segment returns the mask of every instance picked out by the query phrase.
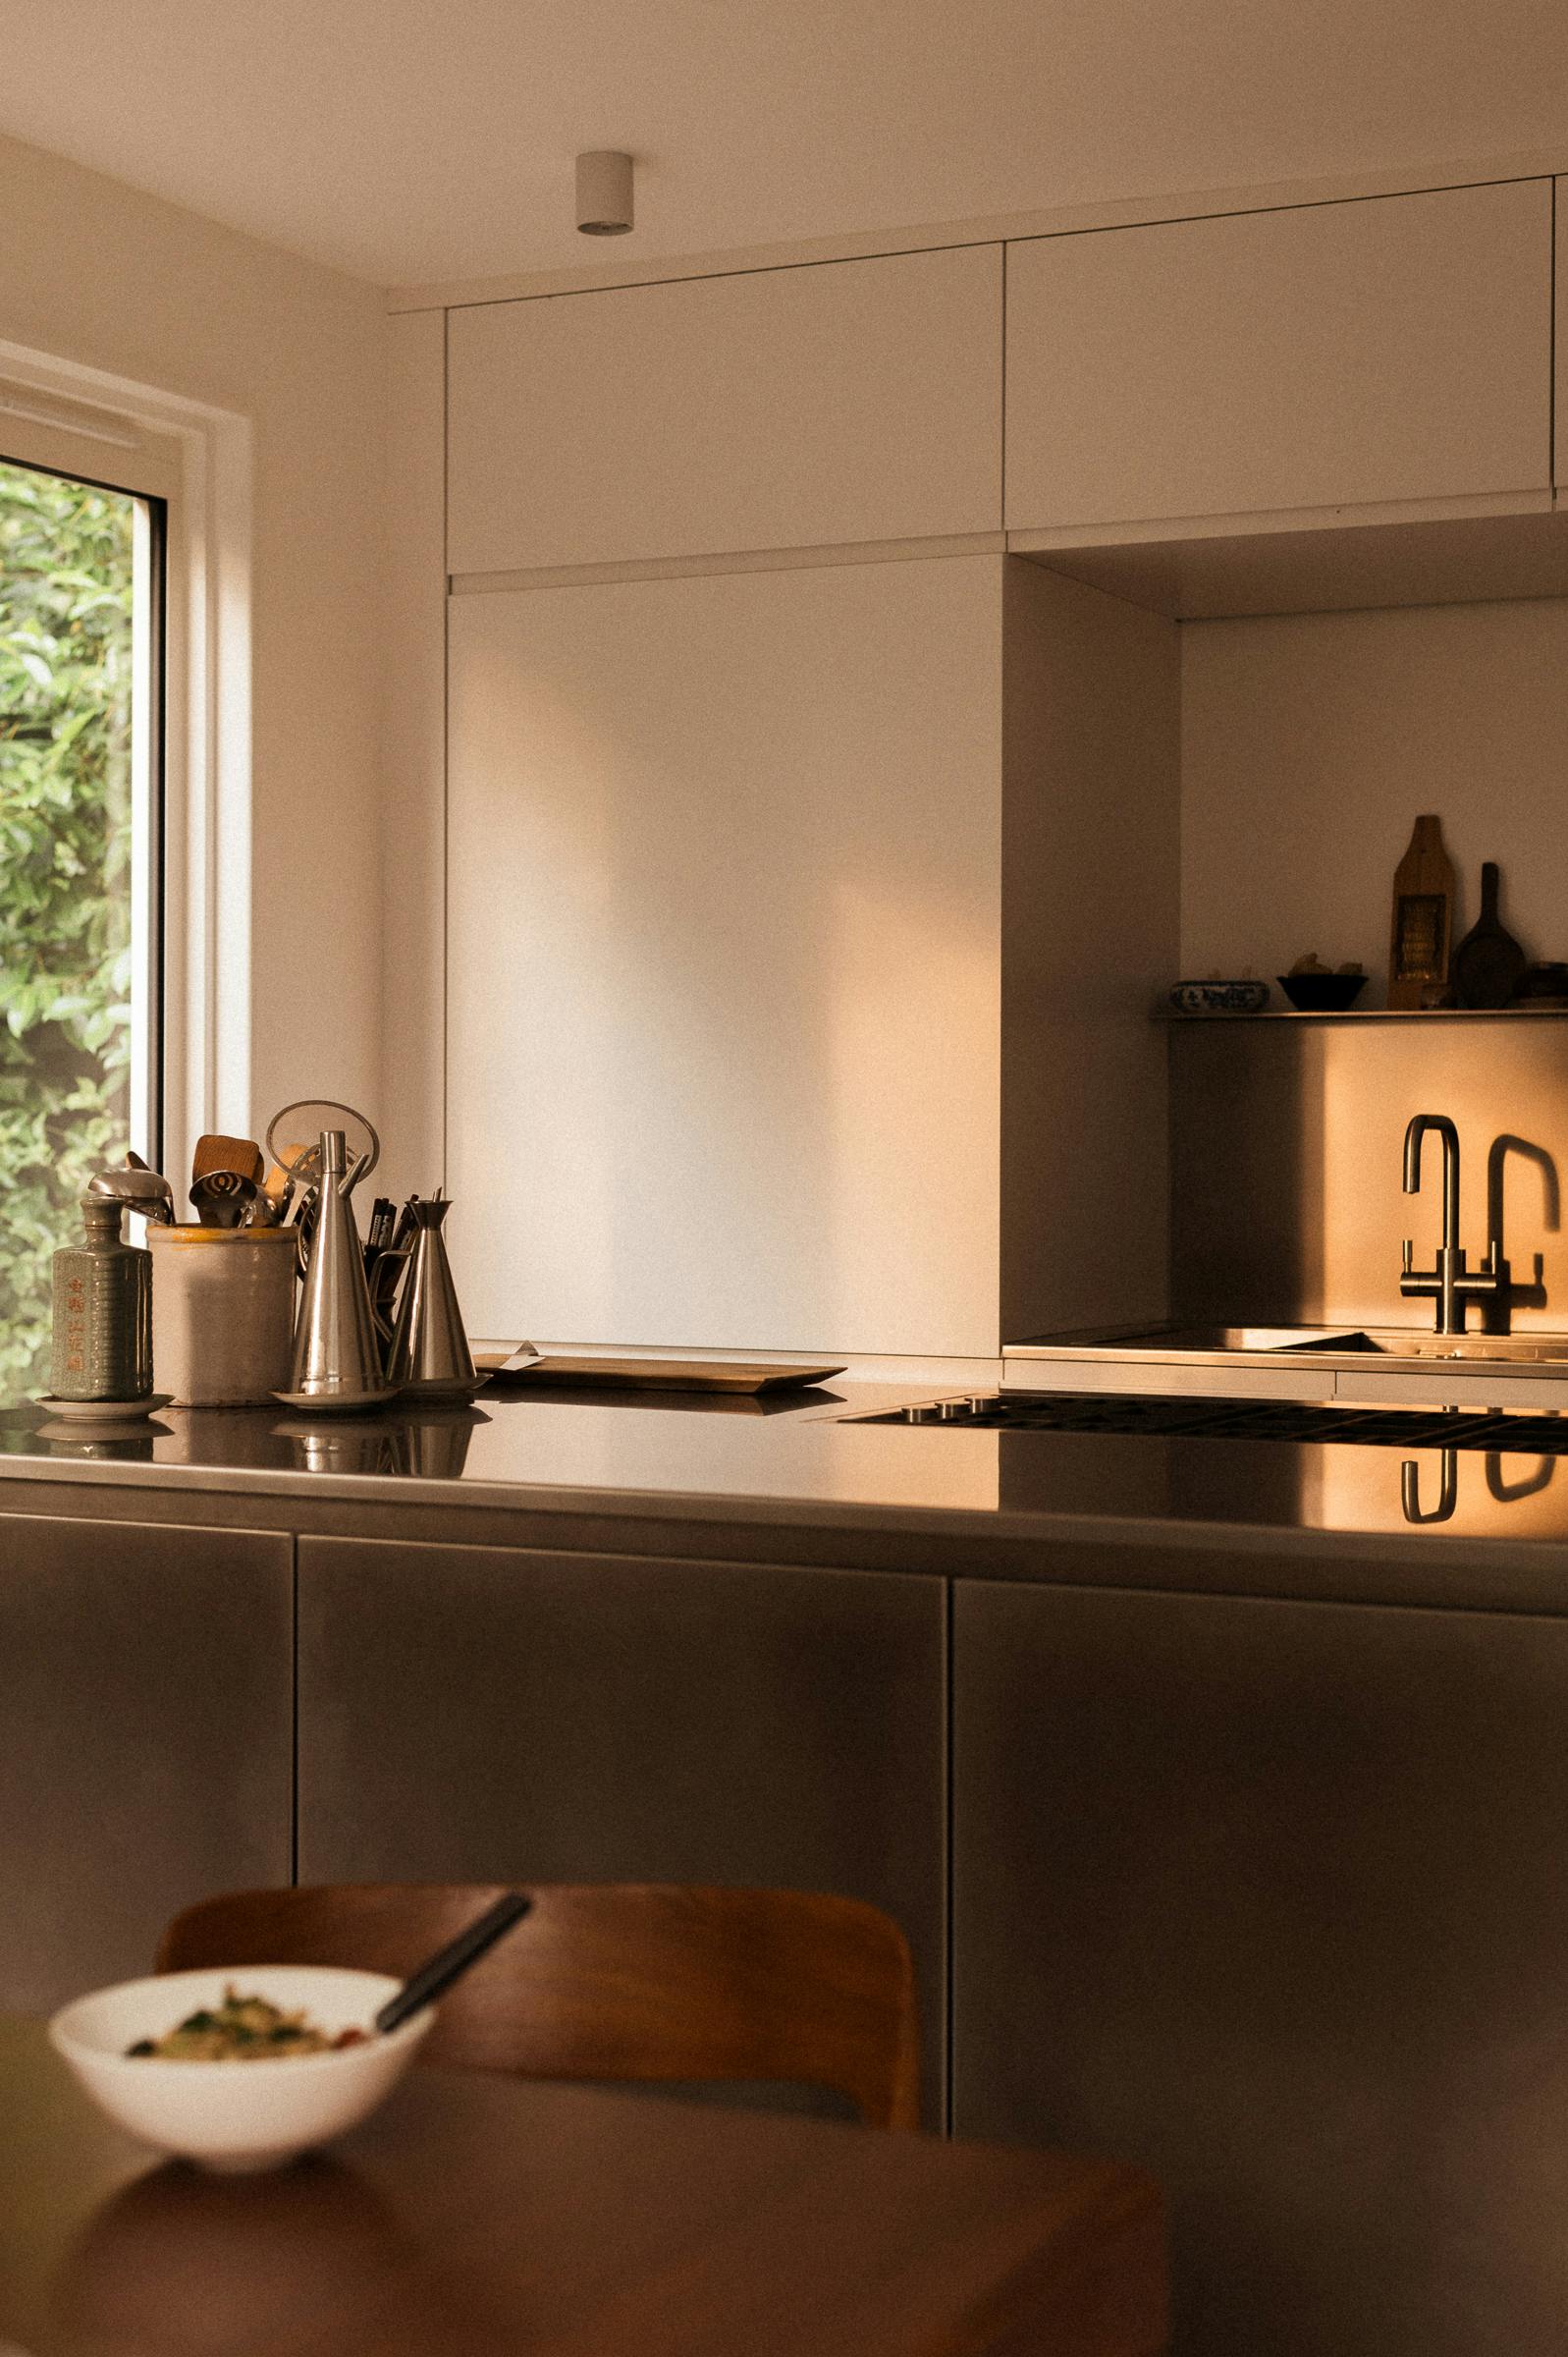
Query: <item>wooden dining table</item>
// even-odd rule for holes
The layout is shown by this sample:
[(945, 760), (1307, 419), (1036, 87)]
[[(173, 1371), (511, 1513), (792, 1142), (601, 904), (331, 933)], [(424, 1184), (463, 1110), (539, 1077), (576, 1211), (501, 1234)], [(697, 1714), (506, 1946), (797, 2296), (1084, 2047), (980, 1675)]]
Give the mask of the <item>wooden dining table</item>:
[(261, 2176), (219, 2176), (158, 2158), (122, 2136), (77, 2089), (37, 2022), (0, 2014), (0, 2357), (1152, 2357), (1164, 2343), (1166, 2277), (1161, 2194), (1146, 2174), (1113, 2162), (960, 2143), (648, 2096), (415, 2068), (360, 2128), (327, 2150)]

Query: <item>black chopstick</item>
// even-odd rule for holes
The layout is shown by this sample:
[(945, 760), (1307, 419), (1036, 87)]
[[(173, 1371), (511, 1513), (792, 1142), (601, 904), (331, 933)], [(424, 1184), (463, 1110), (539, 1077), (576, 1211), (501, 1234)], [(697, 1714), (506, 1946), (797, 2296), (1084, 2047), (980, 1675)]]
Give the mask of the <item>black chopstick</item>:
[(507, 1893), (422, 1965), (379, 2010), (373, 2020), (378, 2031), (386, 2035), (429, 2003), (532, 1909), (532, 1898), (515, 1891)]

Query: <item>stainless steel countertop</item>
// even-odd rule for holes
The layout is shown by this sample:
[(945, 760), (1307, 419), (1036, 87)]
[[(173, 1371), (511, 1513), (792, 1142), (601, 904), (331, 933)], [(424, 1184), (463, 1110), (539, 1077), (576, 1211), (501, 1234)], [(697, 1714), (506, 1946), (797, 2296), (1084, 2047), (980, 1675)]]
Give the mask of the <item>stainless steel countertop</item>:
[[(1404, 1510), (1401, 1449), (1133, 1435), (976, 1431), (842, 1421), (946, 1393), (996, 1388), (966, 1371), (946, 1384), (839, 1379), (824, 1390), (756, 1401), (690, 1395), (481, 1395), (475, 1409), (307, 1420), (286, 1410), (164, 1411), (135, 1434), (109, 1439), (43, 1425), (35, 1410), (0, 1416), (0, 1478), (125, 1490), (601, 1515), (826, 1530), (934, 1533), (977, 1541), (1121, 1537), (1194, 1541), (1202, 1534), (1262, 1545), (1375, 1538), (1432, 1551), (1483, 1543), (1568, 1543), (1568, 1461), (1454, 1452), (1452, 1512), (1413, 1527)], [(1443, 1451), (1412, 1448), (1424, 1508), (1442, 1492)]]

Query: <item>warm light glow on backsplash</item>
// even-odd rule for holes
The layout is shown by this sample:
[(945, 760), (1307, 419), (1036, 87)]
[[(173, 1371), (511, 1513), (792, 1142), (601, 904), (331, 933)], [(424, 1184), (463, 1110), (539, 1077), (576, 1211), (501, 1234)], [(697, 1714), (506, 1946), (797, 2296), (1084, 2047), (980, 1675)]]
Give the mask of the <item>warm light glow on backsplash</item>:
[(1462, 1152), (1461, 1237), (1473, 1269), (1487, 1250), (1488, 1195), (1500, 1200), (1503, 1243), (1513, 1271), (1513, 1328), (1568, 1331), (1568, 1239), (1560, 1230), (1560, 1188), (1568, 1173), (1568, 1016), (1499, 1017), (1182, 1024), (1171, 1027), (1174, 1290), (1183, 1316), (1419, 1326), (1433, 1322), (1432, 1304), (1400, 1298), (1400, 1239), (1413, 1236), (1418, 1267), (1430, 1265), (1441, 1216), (1436, 1157), (1430, 1156), (1419, 1197), (1402, 1192), (1402, 1141), (1415, 1112), (1446, 1113), (1458, 1125)]

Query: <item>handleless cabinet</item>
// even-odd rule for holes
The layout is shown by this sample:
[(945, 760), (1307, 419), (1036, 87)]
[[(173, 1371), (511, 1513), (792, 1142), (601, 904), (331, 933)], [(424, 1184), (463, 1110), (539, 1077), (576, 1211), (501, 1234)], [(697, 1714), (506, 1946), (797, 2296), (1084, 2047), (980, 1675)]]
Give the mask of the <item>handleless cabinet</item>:
[(972, 556), (482, 592), (453, 597), (450, 641), (448, 1186), (487, 1214), (452, 1224), (454, 1268), (472, 1330), (731, 1349), (994, 1353), (997, 1320), (1001, 774), (1000, 637), (1003, 558)]
[(449, 569), (454, 573), (526, 570), (1000, 531), (1001, 438), (1001, 247), (994, 245), (572, 294), (457, 309), (450, 318)]
[(184, 1906), (224, 1889), (288, 1881), (292, 1865), (293, 1539), (282, 1534), (6, 1515), (0, 1518), (0, 2004), (45, 2012), (84, 1990), (149, 1972), (163, 1924)]
[(1550, 477), (1552, 186), (1546, 179), (1049, 237), (1007, 247), (1007, 528), (1028, 531), (1544, 492)]
[(1152, 2168), (1172, 2202), (1177, 2357), (1459, 2357), (1558, 2347), (1568, 2307), (1568, 2246), (1556, 2228), (1568, 2176), (1568, 1623), (1526, 1617), (959, 1582), (954, 1618), (954, 2132), (1112, 2152)]
[(940, 2118), (945, 1976), (945, 1606), (938, 1578), (310, 1537), (299, 1542), (299, 1880), (652, 1881), (781, 1886), (841, 1892), (887, 1907), (911, 1939), (921, 1990), (928, 2114)]
[[(1556, 232), (1554, 259), (1555, 275), (1554, 326), (1555, 330), (1554, 384), (1558, 395), (1554, 403), (1554, 483), (1568, 483), (1568, 229)], [(1558, 211), (1568, 199), (1568, 178), (1560, 178), (1554, 183)]]

